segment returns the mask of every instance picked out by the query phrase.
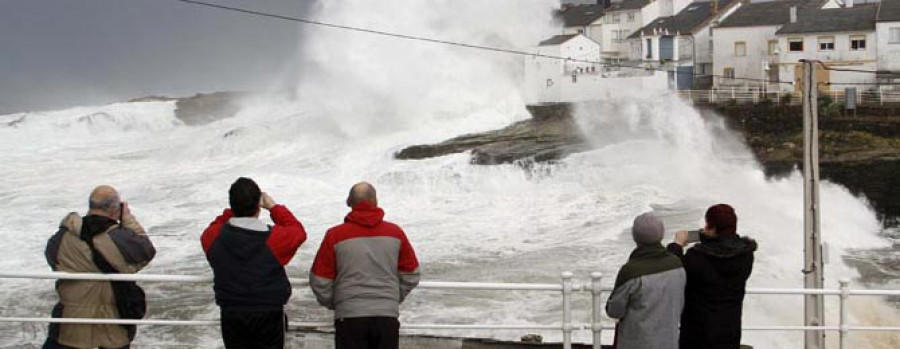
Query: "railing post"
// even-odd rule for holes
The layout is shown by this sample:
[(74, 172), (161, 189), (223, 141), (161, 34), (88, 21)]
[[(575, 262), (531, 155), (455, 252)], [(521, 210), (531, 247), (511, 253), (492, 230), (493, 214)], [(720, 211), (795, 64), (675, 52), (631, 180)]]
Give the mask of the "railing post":
[(602, 306), (602, 290), (601, 285), (602, 273), (598, 272), (593, 272), (591, 275), (592, 310), (592, 316), (591, 327), (593, 335), (592, 349), (601, 349), (602, 331), (602, 315), (603, 311)]
[(571, 349), (572, 345), (572, 333), (573, 329), (571, 309), (571, 298), (573, 291), (573, 273), (567, 271), (561, 273), (563, 291), (562, 289), (563, 303), (563, 325), (562, 329), (563, 333), (563, 349)]
[(839, 348), (843, 349), (847, 348), (846, 343), (847, 337), (849, 333), (848, 314), (848, 306), (847, 302), (849, 297), (849, 279), (841, 279), (839, 281), (841, 294), (840, 295), (840, 317), (839, 344)]

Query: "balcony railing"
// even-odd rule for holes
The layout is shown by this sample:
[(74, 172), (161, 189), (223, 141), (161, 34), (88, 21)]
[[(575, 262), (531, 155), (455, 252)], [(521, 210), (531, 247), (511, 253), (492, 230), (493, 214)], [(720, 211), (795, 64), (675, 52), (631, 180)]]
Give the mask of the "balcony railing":
[[(611, 291), (612, 287), (602, 286), (602, 273), (591, 273), (589, 282), (581, 283), (569, 272), (562, 272), (559, 283), (502, 283), (423, 281), (418, 287), (422, 289), (520, 291), (546, 292), (558, 294), (563, 305), (559, 323), (554, 325), (461, 324), (403, 324), (402, 329), (423, 330), (549, 330), (561, 331), (564, 349), (571, 349), (573, 331), (587, 330), (592, 332), (592, 346), (596, 349), (601, 349), (601, 331), (615, 329), (612, 324), (605, 324), (601, 321), (604, 310), (604, 294)], [(840, 348), (847, 348), (846, 341), (852, 331), (873, 331), (900, 332), (900, 326), (874, 326), (850, 324), (848, 299), (852, 296), (900, 296), (900, 290), (858, 290), (849, 288), (849, 281), (841, 280), (837, 289), (749, 288), (746, 293), (752, 295), (822, 295), (839, 297), (839, 324), (830, 326), (782, 326), (760, 325), (743, 326), (743, 331), (838, 331)], [(185, 283), (202, 283), (211, 284), (214, 279), (210, 276), (135, 274), (102, 274), (46, 272), (0, 272), (0, 279), (95, 280)], [(35, 323), (125, 324), (148, 326), (219, 326), (219, 320), (147, 319), (140, 320), (27, 317), (0, 317), (0, 322)], [(589, 293), (591, 298), (591, 318), (585, 322), (572, 322), (572, 297), (577, 293)], [(311, 328), (333, 328), (332, 322), (322, 321), (318, 322), (289, 322), (289, 326)], [(293, 287), (308, 289), (308, 281), (304, 278), (289, 278)]]

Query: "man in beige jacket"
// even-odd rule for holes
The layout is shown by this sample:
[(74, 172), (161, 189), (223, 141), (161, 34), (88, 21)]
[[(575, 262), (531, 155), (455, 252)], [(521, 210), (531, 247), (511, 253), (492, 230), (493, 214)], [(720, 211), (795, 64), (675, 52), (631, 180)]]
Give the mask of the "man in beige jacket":
[[(150, 262), (155, 255), (155, 250), (145, 231), (130, 212), (127, 203), (122, 202), (116, 190), (109, 186), (99, 186), (92, 191), (89, 200), (89, 212), (82, 218), (76, 213), (70, 213), (62, 220), (58, 231), (49, 240), (45, 253), (48, 263), (54, 271), (76, 273), (136, 273)], [(87, 281), (81, 280), (59, 280), (55, 286), (60, 300), (53, 310), (53, 318), (140, 318), (147, 311), (143, 292), (134, 282)], [(77, 324), (51, 324), (43, 349), (98, 348), (128, 348), (135, 335), (135, 326), (108, 324), (99, 325)]]

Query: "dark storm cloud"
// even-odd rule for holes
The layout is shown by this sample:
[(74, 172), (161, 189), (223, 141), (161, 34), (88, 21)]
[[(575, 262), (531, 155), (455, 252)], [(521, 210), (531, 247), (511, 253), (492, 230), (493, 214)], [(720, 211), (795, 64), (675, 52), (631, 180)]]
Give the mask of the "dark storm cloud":
[[(150, 95), (181, 95), (220, 90), (264, 89), (277, 82), (292, 67), (303, 28), (293, 23), (199, 7), (170, 0), (1, 0), (0, 5), (0, 114), (19, 111), (48, 109), (79, 105), (105, 103)], [(309, 16), (311, 0), (209, 0), (213, 2), (292, 16)]]

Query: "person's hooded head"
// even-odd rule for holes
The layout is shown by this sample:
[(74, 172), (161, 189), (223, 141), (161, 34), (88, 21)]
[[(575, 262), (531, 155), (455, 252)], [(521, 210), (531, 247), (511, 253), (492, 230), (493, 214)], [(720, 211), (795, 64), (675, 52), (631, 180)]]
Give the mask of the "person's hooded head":
[(634, 219), (632, 230), (632, 236), (637, 245), (653, 245), (660, 244), (663, 238), (665, 228), (663, 222), (657, 217), (651, 213), (644, 213)]

